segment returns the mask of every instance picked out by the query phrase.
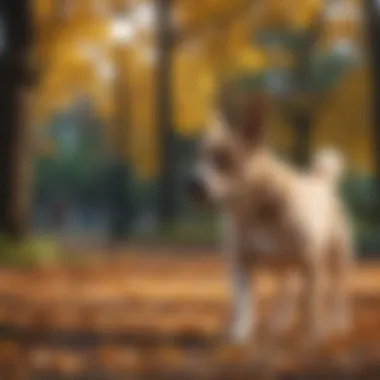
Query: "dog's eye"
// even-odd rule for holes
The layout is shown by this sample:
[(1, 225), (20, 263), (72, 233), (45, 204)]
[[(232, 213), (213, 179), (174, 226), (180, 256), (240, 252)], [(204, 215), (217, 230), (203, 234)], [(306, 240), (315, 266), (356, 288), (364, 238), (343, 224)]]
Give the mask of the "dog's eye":
[(224, 149), (218, 149), (213, 152), (212, 159), (214, 164), (218, 170), (222, 171), (226, 171), (230, 170), (233, 166), (233, 160), (231, 155), (230, 152)]

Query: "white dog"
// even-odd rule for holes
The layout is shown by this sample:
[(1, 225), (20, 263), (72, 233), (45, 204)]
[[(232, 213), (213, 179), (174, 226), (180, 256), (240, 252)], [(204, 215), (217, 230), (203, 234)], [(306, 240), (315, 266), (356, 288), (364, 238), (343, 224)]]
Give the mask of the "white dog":
[[(255, 331), (255, 290), (251, 283), (251, 276), (254, 269), (264, 266), (276, 272), (279, 276), (281, 293), (278, 298), (277, 321), (285, 321), (293, 306), (290, 301), (291, 271), (297, 271), (304, 278), (304, 312), (310, 337), (320, 339), (333, 329), (348, 328), (348, 305), (347, 278), (353, 257), (352, 252), (351, 234), (346, 215), (337, 193), (337, 186), (343, 170), (343, 162), (339, 154), (331, 150), (321, 151), (315, 158), (309, 172), (302, 173), (276, 157), (266, 143), (261, 105), (250, 106), (250, 117), (238, 125), (232, 125), (221, 112), (214, 112), (209, 120), (196, 157), (195, 173), (189, 184), (189, 190), (195, 199), (212, 201), (224, 215), (225, 227), (223, 232), (224, 246), (228, 256), (233, 292), (233, 317), (229, 335), (235, 342), (242, 343), (248, 340)], [(329, 299), (329, 308), (324, 306)]]

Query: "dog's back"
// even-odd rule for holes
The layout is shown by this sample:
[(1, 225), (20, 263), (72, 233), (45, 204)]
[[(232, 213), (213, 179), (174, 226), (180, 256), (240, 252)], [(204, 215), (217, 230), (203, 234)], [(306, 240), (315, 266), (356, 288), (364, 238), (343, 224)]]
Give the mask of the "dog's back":
[(269, 256), (278, 262), (287, 261), (297, 264), (305, 264), (318, 259), (318, 255), (325, 255), (332, 251), (334, 246), (349, 244), (350, 233), (345, 212), (338, 196), (337, 187), (343, 171), (343, 163), (339, 155), (331, 151), (322, 151), (317, 154), (309, 172), (305, 173), (300, 173), (287, 164), (267, 153), (255, 158), (251, 166), (250, 180), (252, 187), (252, 198), (251, 209), (245, 211), (254, 217), (246, 220), (253, 220), (252, 227), (249, 233), (252, 237), (247, 239), (251, 241), (255, 261), (267, 261)]

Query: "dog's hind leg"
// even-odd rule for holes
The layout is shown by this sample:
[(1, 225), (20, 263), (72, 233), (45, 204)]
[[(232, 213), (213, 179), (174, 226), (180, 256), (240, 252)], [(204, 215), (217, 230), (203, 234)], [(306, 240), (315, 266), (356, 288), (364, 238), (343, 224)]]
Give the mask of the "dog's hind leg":
[(337, 332), (346, 332), (350, 327), (351, 323), (349, 281), (350, 270), (353, 263), (352, 257), (351, 246), (347, 243), (345, 239), (340, 239), (333, 245), (328, 264), (329, 286), (330, 316), (331, 330)]
[[(305, 286), (303, 297), (304, 297), (305, 315), (306, 320), (307, 336), (314, 342), (324, 340), (328, 334), (327, 315), (326, 304), (328, 292), (328, 286), (325, 263), (319, 260), (316, 260), (309, 264), (304, 272)], [(319, 257), (315, 253), (312, 257)]]
[(278, 284), (278, 288), (277, 293), (275, 297), (274, 304), (274, 310), (273, 315), (271, 321), (271, 329), (276, 333), (282, 334), (291, 327), (296, 318), (298, 295), (298, 278), (292, 273), (286, 273), (282, 274), (279, 279)]

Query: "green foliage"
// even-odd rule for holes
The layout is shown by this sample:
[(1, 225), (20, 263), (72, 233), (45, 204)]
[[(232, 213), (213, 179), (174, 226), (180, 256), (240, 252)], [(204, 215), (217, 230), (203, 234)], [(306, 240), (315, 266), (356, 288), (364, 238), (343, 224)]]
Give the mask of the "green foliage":
[(312, 63), (312, 66), (310, 72), (309, 85), (308, 83), (309, 88), (317, 92), (327, 91), (335, 85), (345, 72), (345, 70), (349, 68), (349, 62), (342, 57), (336, 55), (326, 54), (316, 56)]
[[(104, 194), (104, 187), (107, 182), (109, 167), (102, 142), (102, 128), (96, 120), (90, 120), (83, 129), (83, 125), (72, 124), (68, 124), (59, 118), (52, 119), (48, 139), (52, 142), (56, 150), (53, 156), (46, 157), (41, 157), (37, 160), (35, 168), (36, 188), (36, 195), (38, 199), (46, 200), (63, 195), (71, 195), (89, 202), (94, 201), (98, 201)], [(68, 144), (62, 134), (67, 129), (71, 129), (74, 139)], [(70, 150), (70, 146), (74, 146)], [(65, 146), (66, 143), (69, 147)]]
[(280, 28), (276, 29), (262, 29), (256, 32), (253, 41), (254, 43), (265, 47), (274, 46), (280, 46), (285, 49), (295, 52), (301, 51), (307, 48), (310, 42), (310, 34), (305, 32), (304, 30), (292, 30), (284, 28)]
[(56, 244), (51, 240), (47, 238), (35, 238), (19, 242), (4, 236), (0, 237), (0, 265), (4, 266), (19, 267), (44, 266), (56, 263), (59, 258), (58, 250)]
[(362, 178), (352, 177), (347, 179), (342, 188), (342, 195), (348, 206), (353, 222), (354, 231), (360, 252), (364, 252), (365, 254), (378, 252), (380, 248), (380, 223), (376, 199), (377, 195), (376, 193), (375, 182), (372, 178)]
[[(352, 60), (348, 57), (343, 56), (330, 51), (322, 52), (315, 48), (318, 37), (316, 30), (310, 29), (294, 30), (287, 28), (281, 28), (279, 29), (263, 29), (256, 31), (253, 40), (253, 44), (261, 46), (265, 49), (275, 47), (284, 51), (289, 52), (296, 58), (305, 54), (309, 57), (304, 63), (304, 67), (300, 68), (303, 72), (302, 84), (297, 83), (303, 87), (296, 90), (305, 90), (313, 92), (320, 92), (327, 91), (332, 88), (352, 64)], [(283, 77), (290, 78), (294, 73), (294, 68), (292, 64), (289, 68), (276, 68), (282, 72)], [(253, 83), (262, 87), (262, 82), (256, 82), (257, 74), (253, 74)], [(271, 68), (266, 68), (263, 75), (267, 77), (271, 75)], [(295, 84), (288, 81), (287, 86), (294, 86)]]

